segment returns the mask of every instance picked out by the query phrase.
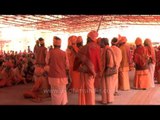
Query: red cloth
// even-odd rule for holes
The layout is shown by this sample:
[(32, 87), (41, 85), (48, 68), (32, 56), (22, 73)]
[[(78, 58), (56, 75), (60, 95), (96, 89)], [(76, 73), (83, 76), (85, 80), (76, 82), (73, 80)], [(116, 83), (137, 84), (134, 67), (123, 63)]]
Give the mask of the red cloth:
[(36, 64), (45, 65), (46, 64), (45, 61), (47, 49), (46, 47), (41, 46), (37, 48), (36, 58), (35, 61), (36, 59)]
[(97, 37), (97, 44), (100, 45), (101, 40), (100, 36), (98, 39)]
[(68, 40), (68, 46), (71, 46), (73, 42), (74, 43), (76, 44), (77, 38), (78, 37), (73, 35), (69, 37)]
[(136, 37), (135, 44), (138, 45), (142, 45), (142, 39), (138, 37), (137, 39)]
[(157, 76), (160, 76), (158, 71), (160, 70), (160, 51), (159, 49), (156, 53), (156, 61), (155, 72), (156, 70), (155, 74), (155, 78), (158, 79), (159, 77)]
[(87, 36), (87, 37), (91, 38), (95, 43), (96, 41), (97, 36), (98, 38), (98, 32), (94, 30), (93, 30), (89, 32)]
[(121, 36), (119, 39), (119, 43), (126, 43), (127, 42), (127, 38), (125, 36)]
[(151, 46), (152, 47), (148, 46), (145, 46), (146, 50), (147, 48), (148, 55), (151, 59), (153, 64), (154, 62), (155, 64), (156, 60), (155, 51), (153, 47)]
[(54, 78), (65, 78), (66, 76), (66, 53), (63, 51), (57, 48), (55, 48), (49, 51), (50, 58), (49, 59), (49, 69), (50, 67), (49, 71), (48, 76)]
[(8, 61), (4, 63), (4, 66), (9, 67), (13, 67), (13, 64), (10, 62)]
[(79, 49), (77, 46), (73, 45), (72, 47), (75, 52), (78, 53)]
[(147, 58), (148, 60), (147, 55), (148, 57), (147, 49), (145, 47), (141, 46), (140, 46), (136, 48), (134, 52), (134, 56), (133, 59), (136, 65), (136, 69), (141, 70), (147, 69), (148, 67), (148, 62)]
[(96, 73), (100, 72), (100, 48), (96, 43), (92, 42), (90, 43), (89, 43), (81, 48), (78, 53), (75, 59), (74, 66), (74, 68), (73, 66), (74, 70), (78, 70), (79, 69), (81, 65), (83, 65), (87, 67), (87, 72), (93, 75), (97, 74)]

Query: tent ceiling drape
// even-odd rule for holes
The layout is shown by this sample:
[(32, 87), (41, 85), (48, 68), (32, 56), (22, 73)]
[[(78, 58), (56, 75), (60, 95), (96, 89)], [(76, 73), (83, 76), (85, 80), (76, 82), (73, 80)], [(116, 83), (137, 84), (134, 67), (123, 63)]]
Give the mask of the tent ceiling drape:
[[(99, 22), (101, 18), (101, 15), (1, 15), (0, 18), (0, 28), (11, 26), (21, 27), (39, 30), (50, 30), (54, 32), (62, 31), (71, 33), (80, 32), (86, 32), (91, 30), (92, 29), (97, 29)], [(103, 17), (101, 25), (101, 29), (105, 29), (111, 26), (115, 26), (132, 25), (160, 25), (160, 16), (158, 15), (103, 15)]]

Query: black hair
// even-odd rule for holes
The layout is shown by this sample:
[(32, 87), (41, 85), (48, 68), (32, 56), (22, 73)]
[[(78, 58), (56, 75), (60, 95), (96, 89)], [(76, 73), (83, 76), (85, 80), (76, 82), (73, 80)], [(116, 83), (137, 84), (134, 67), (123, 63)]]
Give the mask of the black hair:
[(83, 46), (83, 42), (79, 42), (81, 43), (77, 43), (77, 47), (79, 47)]
[(54, 35), (54, 39), (59, 40), (61, 40), (59, 37), (55, 36)]
[(41, 37), (37, 40), (41, 41), (45, 40)]
[(87, 37), (87, 45), (89, 42), (93, 42), (93, 40), (89, 37)]
[(115, 43), (119, 40), (115, 37), (113, 37), (111, 41), (111, 44), (114, 45), (115, 45)]
[(102, 38), (100, 42), (101, 49), (102, 48), (103, 48), (107, 45), (109, 45), (108, 38)]

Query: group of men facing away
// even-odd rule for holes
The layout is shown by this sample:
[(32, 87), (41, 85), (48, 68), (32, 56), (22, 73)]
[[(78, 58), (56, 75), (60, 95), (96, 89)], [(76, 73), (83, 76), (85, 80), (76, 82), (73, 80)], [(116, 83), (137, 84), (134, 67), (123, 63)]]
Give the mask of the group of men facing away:
[[(64, 105), (68, 103), (67, 90), (68, 88), (72, 92), (78, 93), (78, 105), (95, 105), (95, 96), (96, 92), (100, 93), (102, 97), (101, 104), (109, 104), (114, 102), (114, 96), (118, 94), (118, 90), (131, 90), (129, 79), (129, 71), (135, 68), (134, 89), (147, 89), (155, 86), (154, 81), (154, 74), (156, 62), (156, 58), (155, 51), (153, 47), (150, 39), (146, 39), (143, 46), (142, 39), (138, 37), (135, 41), (136, 46), (132, 52), (130, 47), (125, 36), (118, 36), (118, 38), (114, 37), (111, 41), (111, 46), (109, 46), (109, 42), (107, 38), (102, 38), (98, 37), (98, 33), (93, 30), (88, 33), (87, 38), (87, 43), (83, 47), (83, 41), (81, 36), (70, 36), (68, 39), (68, 46), (66, 52), (60, 49), (61, 45), (61, 39), (55, 35), (53, 38), (53, 47), (48, 52), (44, 43), (44, 39), (40, 38), (37, 42), (34, 49), (35, 57), (35, 72), (34, 70), (35, 78), (35, 83), (32, 90), (26, 91), (24, 94), (25, 97), (30, 97), (38, 99), (38, 98), (47, 97), (51, 96), (52, 104), (55, 105)], [(106, 75), (107, 68), (111, 68), (116, 66), (117, 72), (112, 75)], [(69, 86), (67, 85), (72, 84)]]

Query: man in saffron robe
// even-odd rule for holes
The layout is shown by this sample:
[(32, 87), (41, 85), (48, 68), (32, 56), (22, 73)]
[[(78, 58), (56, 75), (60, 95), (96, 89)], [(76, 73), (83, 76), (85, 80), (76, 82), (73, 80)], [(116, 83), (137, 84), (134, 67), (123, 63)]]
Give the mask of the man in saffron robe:
[(16, 69), (15, 67), (13, 71), (14, 73), (14, 80), (15, 84), (18, 84), (22, 82), (25, 84), (27, 83), (24, 77), (24, 73), (22, 67), (22, 62), (19, 61), (17, 64), (17, 65)]
[(75, 60), (75, 57), (78, 52), (79, 49), (76, 44), (77, 42), (77, 36), (70, 36), (68, 39), (68, 47), (66, 53), (67, 51), (67, 55), (69, 60), (69, 70), (71, 77), (72, 82), (71, 83), (70, 90), (73, 92), (77, 92), (79, 91), (80, 83), (80, 73), (78, 71), (74, 71), (73, 69), (73, 65)]
[(39, 46), (39, 40), (36, 40), (36, 44), (35, 44), (33, 52), (34, 52), (35, 55), (37, 53), (37, 49)]
[(119, 89), (122, 90), (130, 90), (129, 74), (129, 68), (130, 60), (129, 62), (130, 58), (129, 59), (130, 55), (130, 49), (129, 45), (126, 44), (127, 40), (128, 39), (124, 36), (121, 36), (119, 39), (119, 47), (122, 53), (122, 60), (120, 64), (119, 71)]
[[(35, 56), (35, 70), (36, 68), (37, 67), (42, 67), (42, 70), (44, 68), (46, 64), (45, 60), (47, 52), (47, 48), (45, 46), (44, 39), (42, 38), (37, 39), (39, 40), (39, 42), (40, 46), (36, 48), (36, 49), (35, 53), (36, 51)], [(36, 76), (34, 76), (35, 78), (34, 77), (35, 81), (37, 79)]]
[(147, 89), (151, 87), (151, 82), (150, 82), (151, 80), (148, 68), (148, 54), (147, 50), (143, 45), (142, 47), (142, 42), (141, 38), (137, 37), (139, 38), (136, 38), (135, 42), (136, 46), (136, 50), (135, 48), (133, 59), (135, 64), (136, 71), (135, 74), (134, 83), (134, 87), (137, 89)]
[[(117, 69), (118, 70), (119, 70), (120, 64), (122, 60), (122, 53), (120, 49), (120, 48), (117, 47), (118, 41), (118, 39), (114, 37), (111, 42), (112, 46), (111, 47), (113, 50), (115, 54), (116, 63)], [(116, 83), (115, 88), (116, 86), (115, 91), (115, 95), (119, 95), (118, 92), (118, 86), (119, 82), (117, 81), (119, 81), (118, 72), (116, 75)]]
[[(101, 64), (100, 67), (103, 67), (101, 63), (104, 62), (103, 61), (102, 57), (103, 59), (103, 54), (105, 50), (104, 50), (106, 45), (104, 44), (108, 42), (104, 42), (105, 40), (108, 41), (108, 39), (107, 38), (103, 38), (103, 41), (102, 38), (99, 37), (99, 39), (98, 37), (96, 41), (97, 43), (100, 47), (100, 64)], [(96, 93), (99, 94), (101, 93), (101, 81), (102, 77), (101, 76), (101, 72), (99, 72), (96, 76), (94, 85), (95, 87)]]
[(152, 47), (152, 43), (151, 40), (147, 38), (146, 40), (145, 38), (144, 45), (146, 48), (148, 52), (149, 58), (149, 71), (151, 79), (151, 86), (154, 87), (155, 87), (154, 78), (155, 67), (156, 61), (155, 50), (153, 46)]
[(36, 65), (44, 67), (46, 65), (45, 61), (47, 50), (47, 48), (45, 46), (44, 39), (43, 38), (39, 38), (39, 40), (40, 46), (36, 48), (36, 52), (35, 55), (36, 53), (35, 59), (35, 63)]
[(155, 72), (156, 70), (155, 75), (155, 79), (156, 79), (158, 84), (160, 84), (160, 46), (159, 46), (156, 52), (156, 63)]
[(77, 46), (79, 49), (82, 48), (83, 44), (83, 40), (81, 36), (78, 36), (77, 39), (76, 44), (77, 42)]
[(32, 98), (34, 102), (41, 102), (42, 100), (42, 99), (50, 97), (50, 88), (47, 77), (45, 76), (45, 72), (46, 72), (43, 68), (39, 67), (36, 67), (35, 71), (36, 79), (36, 80), (31, 90), (28, 90), (24, 92), (23, 96), (26, 98)]
[(106, 81), (105, 77), (106, 77), (104, 73), (106, 66), (105, 68), (106, 60), (106, 49), (110, 47), (109, 46), (108, 38), (101, 38), (101, 39), (100, 41), (100, 37), (97, 41), (99, 44), (101, 48), (100, 53), (100, 73), (97, 74), (100, 76), (98, 76), (100, 80), (100, 86), (102, 98), (102, 101), (99, 101), (103, 104), (107, 104), (107, 93), (106, 95), (107, 90), (106, 85)]
[(66, 105), (68, 101), (67, 95), (66, 86), (68, 83), (68, 81), (66, 71), (69, 71), (69, 62), (65, 52), (60, 49), (61, 45), (61, 39), (59, 37), (55, 36), (54, 35), (53, 42), (54, 48), (49, 51), (46, 58), (46, 62), (49, 66), (49, 70), (48, 77), (49, 83), (51, 87), (51, 94), (52, 104), (55, 105)]
[(9, 61), (7, 61), (3, 63), (4, 68), (2, 69), (1, 74), (0, 72), (2, 79), (1, 77), (0, 83), (0, 87), (3, 87), (8, 86), (8, 87), (13, 85), (14, 79), (13, 67), (13, 63)]
[[(110, 104), (110, 103), (114, 102), (114, 96), (117, 80), (116, 82), (117, 76), (117, 74), (110, 75), (110, 76), (105, 74), (106, 69), (104, 71), (104, 72), (106, 87), (106, 92), (105, 90), (106, 94), (106, 104)], [(105, 63), (105, 68), (106, 68), (116, 66), (117, 69), (117, 63), (118, 65), (115, 55), (115, 50), (114, 52), (115, 48), (113, 51), (113, 47), (109, 47), (108, 49), (107, 47), (105, 54), (106, 54), (105, 57), (106, 62)], [(118, 74), (118, 71), (117, 72)]]
[(98, 33), (95, 31), (93, 30), (89, 32), (87, 36), (87, 44), (80, 49), (75, 59), (74, 66), (74, 70), (77, 70), (81, 72), (81, 80), (79, 96), (79, 105), (95, 105), (95, 93), (94, 84), (95, 78), (97, 73), (100, 72), (100, 47), (97, 45), (96, 40), (97, 36), (98, 38)]

